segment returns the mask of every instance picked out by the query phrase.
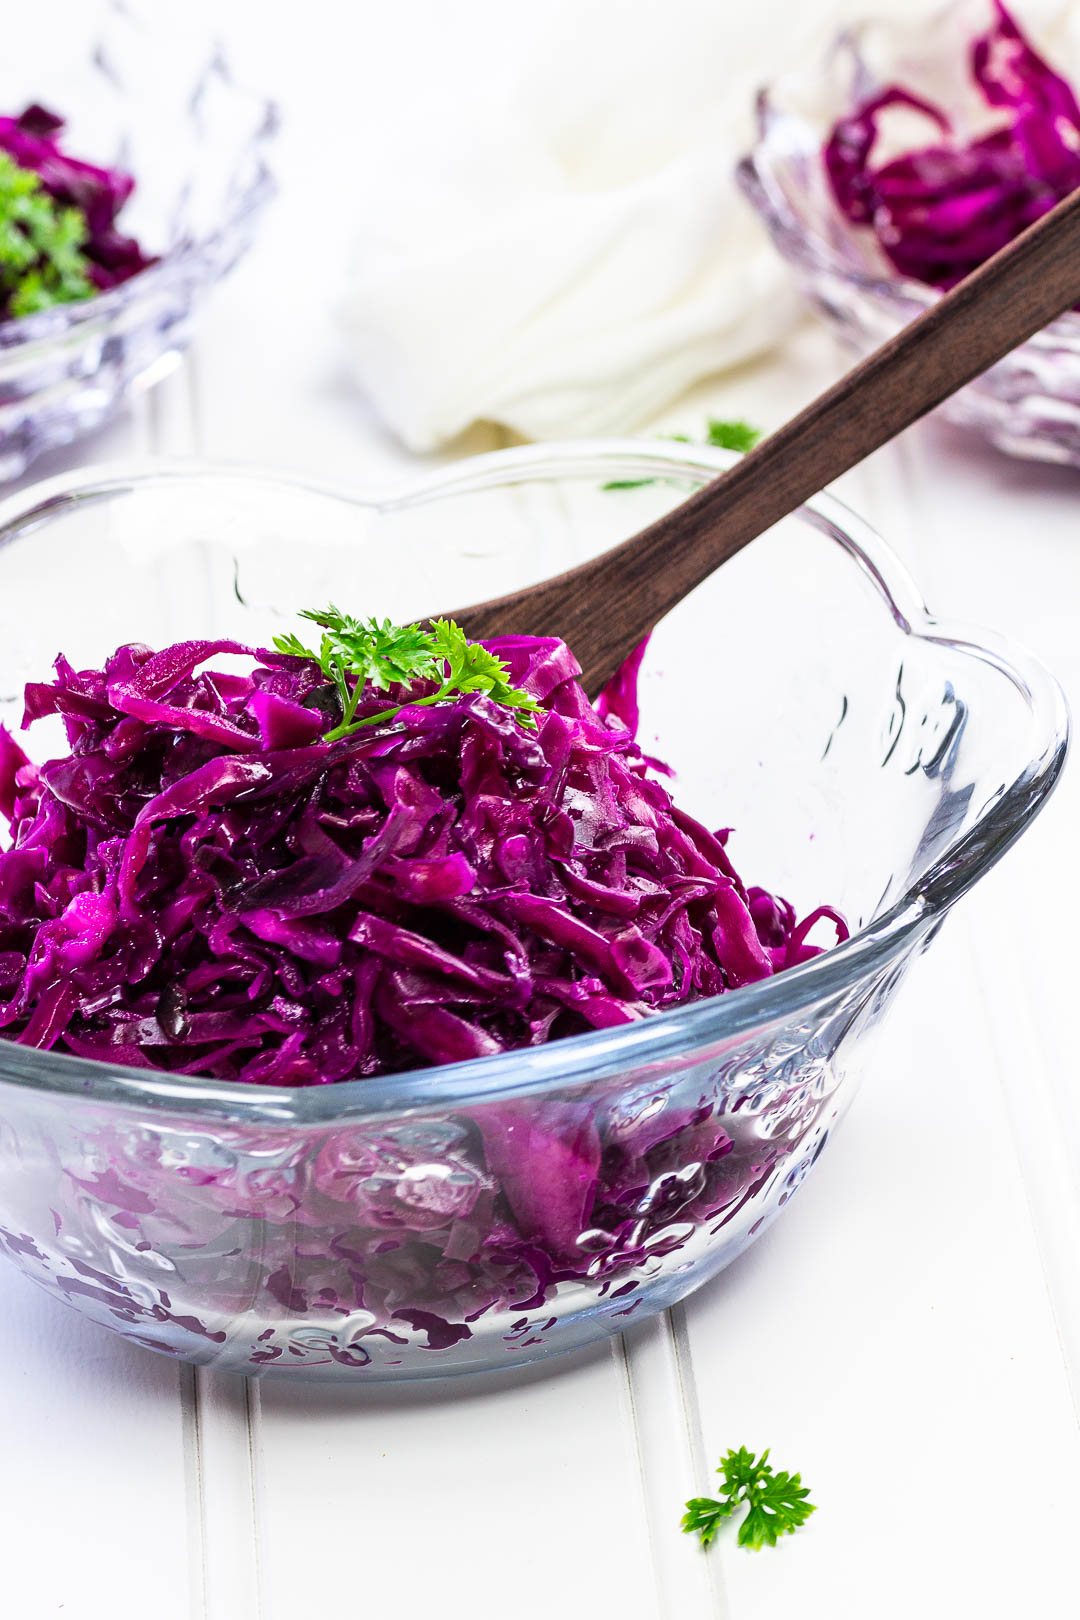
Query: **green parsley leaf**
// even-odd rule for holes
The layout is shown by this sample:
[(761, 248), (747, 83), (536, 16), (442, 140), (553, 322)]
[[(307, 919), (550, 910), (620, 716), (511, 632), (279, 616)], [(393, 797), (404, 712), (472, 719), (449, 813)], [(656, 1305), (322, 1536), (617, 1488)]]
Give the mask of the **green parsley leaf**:
[(769, 1450), (765, 1450), (758, 1459), (744, 1447), (730, 1451), (721, 1459), (717, 1472), (722, 1476), (723, 1484), (719, 1499), (695, 1498), (688, 1501), (681, 1524), (685, 1532), (698, 1534), (703, 1546), (708, 1546), (723, 1521), (745, 1505), (749, 1510), (740, 1526), (737, 1539), (739, 1545), (759, 1549), (766, 1545), (775, 1546), (780, 1535), (794, 1533), (817, 1508), (808, 1500), (809, 1490), (802, 1486), (800, 1473), (775, 1472), (768, 1462)]
[(303, 658), (313, 658), (314, 656), (300, 641), (295, 635), (275, 636), (274, 641), (275, 649), (285, 655)]
[(96, 290), (89, 275), (90, 263), (82, 251), (89, 234), (85, 216), (78, 208), (60, 205), (49, 195), (34, 172), (19, 166), (6, 152), (0, 152), (0, 316), (20, 317), (54, 305), (86, 299)]
[(735, 1504), (731, 1502), (723, 1502), (708, 1498), (692, 1498), (686, 1504), (687, 1510), (681, 1522), (682, 1529), (686, 1532), (699, 1534), (702, 1546), (706, 1546), (711, 1542), (723, 1521), (733, 1513)]
[(745, 454), (752, 450), (762, 437), (762, 432), (742, 420), (728, 420), (709, 418), (707, 425), (707, 442), (711, 446), (738, 452)]
[(364, 728), (390, 721), (406, 706), (405, 702), (358, 720), (355, 712), (365, 690), (384, 690), (421, 681), (436, 683), (436, 691), (407, 700), (410, 706), (428, 706), (477, 692), (514, 711), (519, 723), (528, 728), (536, 727), (533, 714), (540, 706), (530, 695), (509, 685), (507, 665), (481, 645), (470, 641), (454, 620), (434, 620), (429, 630), (418, 624), (397, 627), (387, 619), (356, 620), (331, 604), (326, 610), (301, 612), (300, 617), (316, 624), (323, 631), (318, 652), (307, 649), (294, 634), (274, 637), (275, 649), (284, 654), (314, 660), (337, 690), (342, 706), (342, 722), (325, 736), (325, 741), (337, 741)]
[[(747, 453), (755, 446), (762, 436), (761, 432), (742, 420), (725, 420), (717, 418), (708, 418), (705, 442), (710, 446)], [(614, 480), (605, 483), (601, 486), (604, 491), (626, 490), (639, 488), (658, 483), (678, 481), (659, 478), (648, 477), (639, 479)], [(664, 436), (669, 442), (694, 443), (688, 434), (669, 434)]]

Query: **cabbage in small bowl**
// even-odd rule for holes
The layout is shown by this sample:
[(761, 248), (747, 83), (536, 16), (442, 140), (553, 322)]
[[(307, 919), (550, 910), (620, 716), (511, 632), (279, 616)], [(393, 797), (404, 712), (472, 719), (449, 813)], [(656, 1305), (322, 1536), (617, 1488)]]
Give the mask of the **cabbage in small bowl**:
[[(812, 304), (858, 353), (870, 352), (919, 314), (956, 281), (1080, 183), (1080, 113), (1073, 87), (1080, 85), (1080, 63), (1066, 38), (1040, 54), (996, 0), (962, 0), (920, 25), (867, 23), (842, 34), (822, 61), (767, 88), (758, 97), (758, 142), (739, 167), (739, 181)], [(1080, 314), (1070, 312), (1045, 328), (939, 408), (945, 418), (981, 433), (1008, 454), (1080, 466)]]
[[(127, 395), (151, 386), (179, 363), (206, 291), (245, 253), (272, 188), (264, 157), (276, 121), (272, 104), (235, 86), (221, 51), (192, 43), (178, 20), (136, 18), (119, 5), (62, 11), (53, 29), (35, 31), (32, 50), (9, 51), (0, 67), (0, 109), (7, 134), (0, 157), (0, 481), (16, 478), (44, 451), (72, 442), (106, 422)], [(51, 207), (47, 187), (58, 166), (42, 147), (58, 139), (64, 152), (93, 169), (69, 168), (59, 205)], [(47, 184), (26, 195), (36, 169)], [(22, 114), (26, 128), (12, 127)]]

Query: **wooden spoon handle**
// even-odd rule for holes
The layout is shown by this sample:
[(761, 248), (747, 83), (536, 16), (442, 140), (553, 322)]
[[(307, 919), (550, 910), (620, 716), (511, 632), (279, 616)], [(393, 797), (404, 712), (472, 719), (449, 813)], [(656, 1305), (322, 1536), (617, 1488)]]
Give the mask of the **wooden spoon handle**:
[(729, 470), (640, 533), (594, 559), (530, 588), (453, 613), (473, 639), (514, 632), (564, 637), (581, 662), (586, 689), (594, 694), (661, 617), (732, 555), (1080, 300), (1080, 194), (1078, 190), (969, 276)]

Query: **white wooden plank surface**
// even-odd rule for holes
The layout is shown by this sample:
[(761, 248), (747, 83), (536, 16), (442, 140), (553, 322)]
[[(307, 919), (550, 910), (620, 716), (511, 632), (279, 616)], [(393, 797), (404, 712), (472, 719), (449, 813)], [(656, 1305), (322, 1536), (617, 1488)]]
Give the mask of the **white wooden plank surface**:
[(634, 1620), (652, 1620), (657, 1612), (645, 1512), (618, 1342), (551, 1369), (462, 1380), (449, 1387), (384, 1388), (352, 1399), (338, 1391), (264, 1382), (261, 1392), (260, 1481), (268, 1620), (285, 1620), (310, 1602), (314, 1570), (339, 1568), (343, 1549), (359, 1576), (365, 1608), (390, 1613), (407, 1601), (449, 1615), (512, 1613), (524, 1620), (543, 1620), (571, 1597), (583, 1615), (614, 1604)]
[[(318, 1605), (398, 1610), (414, 1595), (449, 1620), (618, 1610), (641, 1620), (768, 1620), (796, 1610), (816, 1620), (1069, 1612), (1075, 1601), (1068, 1550), (1080, 1503), (1078, 1442), (1080, 1097), (1072, 1043), (1080, 895), (1076, 771), (1037, 828), (947, 928), (904, 992), (852, 1114), (790, 1212), (733, 1268), (679, 1311), (543, 1373), (358, 1396), (184, 1372), (85, 1323), (1, 1271), (0, 1439), (4, 1444), (5, 1614), (101, 1620), (278, 1620)], [(319, 155), (378, 120), (394, 79), (375, 70), (422, 34), (421, 63), (450, 75), (464, 45), (446, 8), (308, 13), (310, 27), (334, 21), (335, 51), (298, 53), (292, 31), (269, 29), (247, 0), (222, 7), (250, 79), (280, 87), (285, 123), (278, 163), (284, 190), (261, 245), (210, 310), (191, 367), (108, 433), (36, 471), (152, 448), (270, 462), (362, 482), (409, 467), (344, 375), (332, 322), (333, 277), (315, 287), (294, 245), (337, 214)], [(906, 555), (935, 607), (1018, 634), (1052, 663), (1080, 703), (1078, 477), (1009, 463), (930, 423), (851, 481), (846, 492)], [(707, 1489), (718, 1452), (742, 1443), (773, 1446), (779, 1464), (803, 1469), (821, 1509), (804, 1532), (772, 1553), (746, 1554), (725, 1542), (705, 1556), (676, 1527), (685, 1496)], [(696, 432), (710, 409), (775, 424), (839, 369), (832, 343), (811, 327), (779, 359), (682, 400), (656, 427)]]
[(185, 1416), (179, 1400), (177, 1366), (122, 1343), (45, 1296), (6, 1266), (0, 1272), (0, 1449), (0, 1517), (5, 1575), (4, 1613), (14, 1618), (136, 1616), (151, 1601), (160, 1620), (187, 1620), (192, 1611), (189, 1502), (196, 1484), (185, 1458)]

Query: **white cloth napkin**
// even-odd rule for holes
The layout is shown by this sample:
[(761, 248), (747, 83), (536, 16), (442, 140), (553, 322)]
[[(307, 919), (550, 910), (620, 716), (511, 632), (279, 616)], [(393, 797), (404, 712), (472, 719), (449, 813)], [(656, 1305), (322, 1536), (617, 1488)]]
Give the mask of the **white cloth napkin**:
[[(428, 106), (423, 126), (438, 130), (411, 160), (402, 127), (386, 132), (395, 157), (393, 190), (366, 198), (343, 317), (348, 351), (356, 377), (385, 420), (412, 450), (428, 451), (485, 419), (537, 439), (635, 430), (699, 378), (739, 365), (785, 335), (798, 307), (789, 275), (733, 181), (734, 165), (751, 140), (753, 96), (761, 84), (823, 49), (840, 24), (866, 12), (914, 20), (937, 0), (739, 0), (615, 0), (557, 0), (542, 7), (542, 27), (531, 40), (511, 42), (526, 60), (504, 63), (499, 87), (460, 83), (441, 116)], [(1027, 24), (1054, 23), (1080, 9), (1058, 0), (1020, 0), (1016, 12)]]
[[(455, 197), (458, 219), (438, 224), (429, 203), (415, 238), (377, 248), (361, 242), (346, 322), (353, 364), (381, 415), (413, 450), (428, 450), (482, 419), (503, 423), (529, 439), (617, 432), (646, 420), (697, 377), (736, 364), (771, 343), (791, 319), (795, 303), (781, 266), (731, 192), (724, 168), (731, 154), (688, 151), (658, 171), (599, 191), (579, 191), (536, 175), (542, 153), (531, 149), (510, 173), (485, 177), (484, 201), (469, 195), (466, 176)], [(526, 162), (532, 172), (524, 196), (519, 184)]]

